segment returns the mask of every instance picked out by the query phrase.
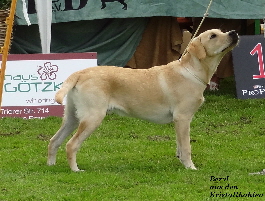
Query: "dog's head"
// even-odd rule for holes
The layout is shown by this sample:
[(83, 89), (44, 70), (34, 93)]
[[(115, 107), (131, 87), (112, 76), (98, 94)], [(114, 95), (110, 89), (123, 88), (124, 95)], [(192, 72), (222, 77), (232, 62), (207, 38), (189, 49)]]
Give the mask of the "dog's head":
[(187, 53), (188, 52), (199, 59), (203, 59), (207, 57), (213, 57), (218, 55), (222, 56), (224, 55), (231, 50), (237, 45), (239, 39), (238, 34), (234, 31), (225, 32), (225, 33), (218, 29), (214, 29), (203, 32), (199, 36), (194, 38), (187, 49)]

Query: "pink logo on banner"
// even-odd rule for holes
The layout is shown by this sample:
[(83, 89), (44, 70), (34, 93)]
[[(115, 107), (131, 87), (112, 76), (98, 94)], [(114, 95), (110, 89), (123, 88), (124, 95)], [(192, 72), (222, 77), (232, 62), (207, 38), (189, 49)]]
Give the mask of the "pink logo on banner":
[(39, 66), (39, 67), (38, 71), (37, 71), (40, 76), (40, 79), (43, 80), (47, 80), (47, 79), (51, 80), (55, 80), (57, 76), (56, 73), (57, 71), (58, 73), (58, 66), (56, 65), (52, 65), (52, 63), (50, 62), (46, 62), (45, 61), (44, 66)]

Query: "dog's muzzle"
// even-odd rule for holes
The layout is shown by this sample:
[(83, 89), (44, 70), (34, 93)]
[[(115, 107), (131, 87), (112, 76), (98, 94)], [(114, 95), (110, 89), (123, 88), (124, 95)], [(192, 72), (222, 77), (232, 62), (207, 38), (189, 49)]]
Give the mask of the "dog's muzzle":
[(225, 48), (222, 52), (224, 52), (229, 49), (237, 45), (238, 41), (239, 41), (239, 37), (236, 31), (234, 30), (233, 30), (229, 32), (228, 35), (231, 39), (231, 42), (229, 46)]

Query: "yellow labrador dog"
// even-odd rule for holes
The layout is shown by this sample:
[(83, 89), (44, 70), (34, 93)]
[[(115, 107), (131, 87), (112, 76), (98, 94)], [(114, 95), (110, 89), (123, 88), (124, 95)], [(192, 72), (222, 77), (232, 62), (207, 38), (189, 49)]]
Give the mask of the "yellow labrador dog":
[(48, 148), (48, 165), (55, 165), (57, 150), (67, 136), (68, 136), (77, 128), (76, 132), (66, 145), (67, 158), (72, 171), (80, 171), (76, 162), (76, 155), (82, 143), (101, 123), (108, 112), (115, 112), (122, 115), (126, 115), (146, 120), (157, 123), (167, 123), (174, 121), (177, 138), (177, 156), (186, 168), (196, 169), (191, 159), (190, 130), (190, 123), (194, 115), (204, 100), (203, 93), (218, 65), (224, 55), (235, 47), (239, 39), (238, 34), (234, 31), (224, 33), (217, 29), (213, 29), (205, 32), (194, 38), (187, 49), (187, 53), (183, 56), (181, 60), (174, 61), (166, 65), (156, 66), (149, 69), (134, 69), (122, 68), (111, 66), (101, 66), (89, 68), (76, 72), (71, 75), (66, 79), (61, 88), (56, 94), (55, 98), (58, 103), (62, 103), (65, 96), (67, 95), (67, 100), (63, 122), (61, 127), (51, 139)]

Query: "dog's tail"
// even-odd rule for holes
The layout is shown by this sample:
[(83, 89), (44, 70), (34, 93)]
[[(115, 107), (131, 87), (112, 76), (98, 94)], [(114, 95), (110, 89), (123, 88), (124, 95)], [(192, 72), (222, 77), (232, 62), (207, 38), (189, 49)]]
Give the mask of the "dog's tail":
[(57, 92), (55, 96), (55, 101), (60, 104), (62, 104), (64, 98), (69, 91), (73, 88), (74, 88), (79, 78), (80, 74), (79, 72), (76, 72), (72, 74), (63, 82), (62, 86)]

